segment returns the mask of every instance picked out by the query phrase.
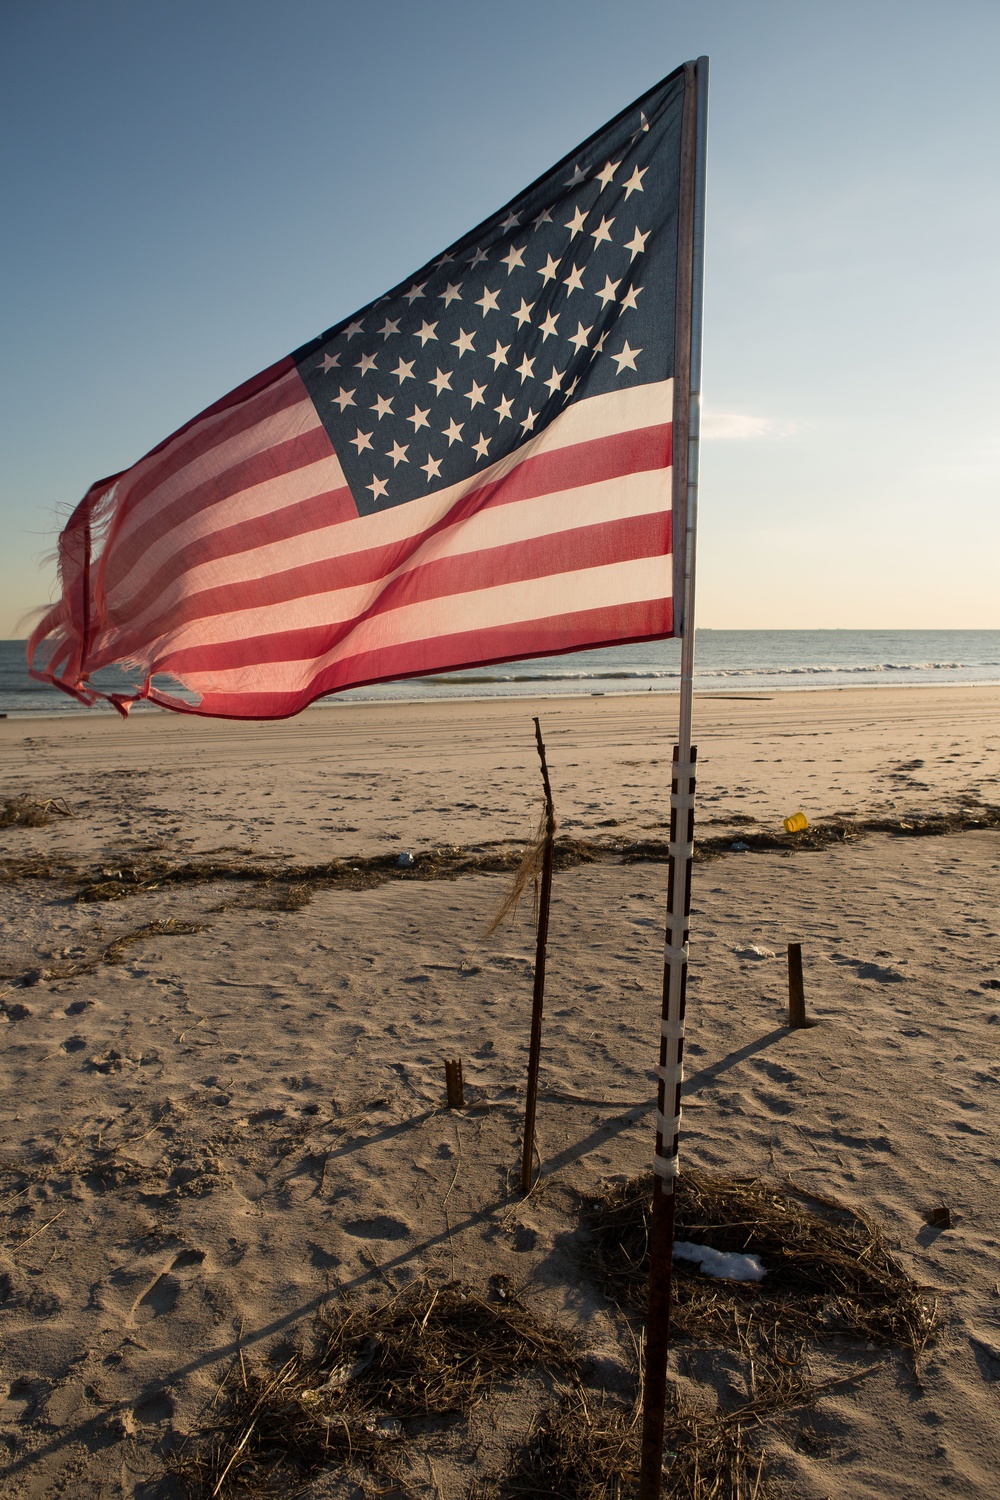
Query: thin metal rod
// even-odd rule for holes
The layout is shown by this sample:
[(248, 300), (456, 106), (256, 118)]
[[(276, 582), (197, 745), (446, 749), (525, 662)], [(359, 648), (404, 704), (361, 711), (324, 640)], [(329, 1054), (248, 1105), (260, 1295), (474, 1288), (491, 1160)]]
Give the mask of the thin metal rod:
[(682, 760), (690, 746), (692, 734), (695, 645), (695, 603), (697, 516), (699, 483), (705, 244), (705, 205), (706, 187), (709, 59), (701, 56), (695, 64), (697, 121), (696, 126), (692, 239), (690, 348), (685, 521), (685, 552), (681, 666), (681, 686), (678, 739)]
[(657, 1125), (650, 1224), (649, 1298), (644, 1358), (644, 1385), (639, 1500), (660, 1500), (662, 1482), (677, 1175), (693, 843), (696, 748), (692, 744), (695, 631), (694, 601), (699, 454), (704, 257), (704, 219), (708, 81), (708, 59), (702, 56), (690, 69), (682, 143), (682, 181), (679, 238), (674, 424), (675, 501), (684, 507), (684, 553), (680, 624), (682, 643), (678, 742), (673, 751), (666, 938), (660, 1048)]
[(554, 807), (544, 745), (538, 717), (534, 721), (536, 742), (544, 788), (546, 826), (537, 922), (533, 998), (521, 1168), (521, 1189), (526, 1193), (531, 1189), (533, 1177), (533, 1157), (540, 1061), (547, 944), (553, 868), (555, 824)]

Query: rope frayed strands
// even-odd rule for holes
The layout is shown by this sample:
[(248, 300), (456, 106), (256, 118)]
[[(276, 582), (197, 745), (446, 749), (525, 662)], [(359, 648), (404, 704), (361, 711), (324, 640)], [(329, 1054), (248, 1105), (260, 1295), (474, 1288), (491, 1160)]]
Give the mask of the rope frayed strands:
[(539, 892), (546, 845), (549, 836), (547, 813), (543, 806), (535, 835), (524, 851), (511, 882), (484, 935), (483, 941), (488, 941), (516, 912), (530, 886), (533, 893), (533, 919), (537, 920)]

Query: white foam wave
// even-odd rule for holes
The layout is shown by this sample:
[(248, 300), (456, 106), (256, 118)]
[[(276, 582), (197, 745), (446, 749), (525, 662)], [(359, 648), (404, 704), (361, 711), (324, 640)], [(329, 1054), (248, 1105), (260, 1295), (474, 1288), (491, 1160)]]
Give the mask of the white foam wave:
[[(489, 683), (540, 683), (560, 681), (589, 681), (658, 680), (679, 678), (679, 671), (656, 669), (625, 669), (598, 671), (564, 670), (557, 669), (520, 671), (515, 668), (508, 671), (489, 670), (473, 671), (466, 674), (445, 674), (424, 678), (426, 682), (447, 685), (471, 685)], [(699, 670), (695, 673), (699, 680), (736, 678), (760, 678), (790, 676), (819, 676), (962, 670), (965, 664), (961, 662), (929, 662), (915, 663), (832, 664), (784, 666), (776, 665)]]

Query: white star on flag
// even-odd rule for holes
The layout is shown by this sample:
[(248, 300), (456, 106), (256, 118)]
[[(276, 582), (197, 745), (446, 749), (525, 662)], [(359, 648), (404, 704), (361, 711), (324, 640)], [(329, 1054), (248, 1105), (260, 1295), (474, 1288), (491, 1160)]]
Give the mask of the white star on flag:
[(586, 221), (586, 214), (581, 208), (577, 207), (571, 220), (565, 224), (564, 228), (570, 231), (571, 239), (582, 232)]
[(632, 240), (626, 243), (624, 247), (630, 251), (630, 258), (633, 262), (636, 256), (644, 252), (646, 240), (650, 237), (650, 232), (642, 233), (637, 227)]
[(619, 353), (611, 356), (617, 363), (619, 375), (624, 368), (636, 370), (635, 358), (643, 351), (640, 349), (631, 349), (627, 340)]
[(633, 192), (643, 192), (642, 179), (648, 170), (648, 168), (640, 169), (637, 165), (631, 176), (624, 185), (626, 202)]
[(620, 279), (612, 282), (609, 276), (606, 276), (604, 286), (594, 293), (602, 301), (602, 307), (606, 307), (609, 301), (614, 301), (617, 287), (620, 283)]

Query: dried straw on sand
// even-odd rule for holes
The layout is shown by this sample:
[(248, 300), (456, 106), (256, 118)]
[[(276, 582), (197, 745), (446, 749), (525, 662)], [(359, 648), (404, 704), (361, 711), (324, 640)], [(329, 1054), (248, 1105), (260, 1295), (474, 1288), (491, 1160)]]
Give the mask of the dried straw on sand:
[(204, 1433), (181, 1452), (174, 1468), (192, 1496), (288, 1495), (314, 1471), (341, 1465), (364, 1468), (385, 1480), (399, 1475), (397, 1450), (407, 1420), (458, 1416), (488, 1397), (496, 1383), (537, 1367), (572, 1372), (577, 1362), (573, 1342), (555, 1329), (544, 1327), (500, 1284), (490, 1302), (459, 1282), (435, 1288), (423, 1280), (373, 1307), (341, 1306), (319, 1320), (313, 1352), (292, 1354), (276, 1371), (247, 1364), (241, 1356), (232, 1371), (222, 1407)]
[[(743, 1349), (752, 1341), (765, 1357), (800, 1344), (803, 1339), (844, 1335), (908, 1348), (917, 1362), (934, 1327), (935, 1303), (904, 1272), (887, 1248), (883, 1234), (861, 1211), (788, 1183), (778, 1188), (756, 1179), (733, 1179), (689, 1169), (678, 1179), (676, 1237), (717, 1249), (756, 1254), (768, 1269), (763, 1282), (719, 1281), (703, 1276), (686, 1261), (674, 1264), (675, 1307), (673, 1325), (678, 1338), (718, 1340)], [(646, 1173), (590, 1202), (593, 1247), (588, 1258), (609, 1294), (624, 1307), (644, 1308), (649, 1264), (648, 1223), (652, 1178)]]

